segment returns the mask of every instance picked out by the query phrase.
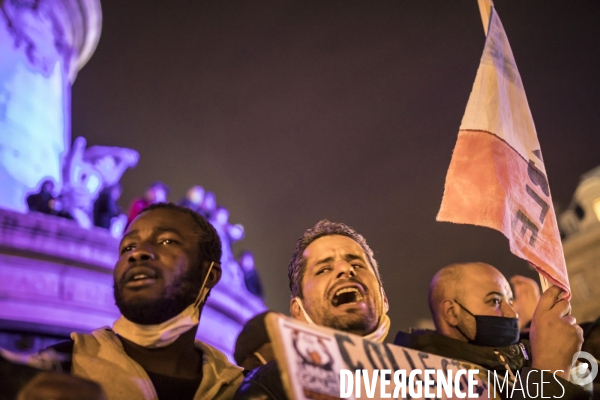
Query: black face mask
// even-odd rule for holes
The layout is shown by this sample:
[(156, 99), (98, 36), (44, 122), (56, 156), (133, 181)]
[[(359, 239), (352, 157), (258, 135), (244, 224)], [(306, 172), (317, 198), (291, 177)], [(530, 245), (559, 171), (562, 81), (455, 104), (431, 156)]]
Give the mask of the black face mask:
[(455, 300), (454, 300), (460, 307), (475, 318), (476, 326), (476, 331), (475, 338), (471, 339), (456, 326), (459, 332), (468, 339), (470, 343), (481, 346), (498, 347), (505, 347), (517, 343), (519, 339), (519, 334), (518, 319), (514, 318), (494, 316), (487, 316), (475, 315)]

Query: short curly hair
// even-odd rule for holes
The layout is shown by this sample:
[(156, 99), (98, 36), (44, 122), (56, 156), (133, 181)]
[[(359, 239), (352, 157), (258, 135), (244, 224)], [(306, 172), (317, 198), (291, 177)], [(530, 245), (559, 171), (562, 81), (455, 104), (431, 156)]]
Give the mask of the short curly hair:
[(172, 203), (156, 203), (144, 208), (139, 215), (149, 211), (160, 209), (178, 211), (191, 217), (195, 223), (196, 227), (195, 230), (199, 237), (199, 254), (202, 259), (201, 261), (212, 261), (219, 264), (222, 256), (222, 247), (220, 238), (214, 227), (202, 216), (196, 212), (186, 207), (179, 206)]
[(292, 298), (296, 297), (303, 298), (301, 283), (306, 270), (306, 260), (303, 256), (304, 252), (309, 245), (316, 240), (322, 237), (332, 235), (339, 235), (348, 237), (360, 245), (366, 255), (368, 261), (372, 268), (381, 288), (382, 283), (378, 264), (374, 257), (372, 249), (369, 247), (364, 237), (357, 232), (352, 228), (342, 223), (336, 223), (325, 219), (320, 221), (313, 227), (306, 230), (301, 238), (297, 241), (296, 248), (292, 256), (288, 269), (289, 284)]

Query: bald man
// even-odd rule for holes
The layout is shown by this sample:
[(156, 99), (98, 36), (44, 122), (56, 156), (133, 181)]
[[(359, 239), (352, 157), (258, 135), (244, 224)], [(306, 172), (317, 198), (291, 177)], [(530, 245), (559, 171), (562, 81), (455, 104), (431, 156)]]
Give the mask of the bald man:
[[(519, 342), (518, 316), (513, 307), (513, 295), (510, 285), (502, 273), (492, 266), (484, 263), (449, 264), (434, 275), (429, 288), (429, 306), (437, 331), (418, 331), (411, 333), (399, 332), (394, 340), (397, 345), (477, 364), (489, 370), (495, 370), (503, 377), (509, 369), (508, 376), (519, 374), (533, 398), (542, 379), (540, 371), (544, 370), (544, 396), (550, 395), (558, 398), (587, 397), (580, 387), (568, 382), (573, 355), (581, 349), (582, 331), (575, 323), (575, 319), (570, 316), (570, 302), (559, 299), (562, 291), (553, 285), (541, 297), (532, 320), (530, 335), (531, 345), (526, 341)], [(518, 388), (517, 395), (522, 395)]]

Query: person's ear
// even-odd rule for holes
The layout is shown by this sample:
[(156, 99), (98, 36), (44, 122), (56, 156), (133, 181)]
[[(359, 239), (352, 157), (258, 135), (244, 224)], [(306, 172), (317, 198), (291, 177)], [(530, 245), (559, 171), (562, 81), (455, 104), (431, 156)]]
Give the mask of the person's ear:
[(443, 300), (440, 306), (440, 310), (441, 318), (449, 325), (454, 327), (458, 325), (459, 321), (459, 318), (457, 314), (457, 308), (455, 304), (452, 300)]
[(382, 297), (382, 299), (383, 303), (385, 312), (386, 314), (389, 310), (389, 302), (387, 296), (385, 292), (382, 287), (381, 291)]
[[(222, 271), (221, 264), (215, 262), (212, 267), (209, 273), (209, 275), (206, 282), (206, 287), (211, 288), (213, 288), (220, 280), (222, 275)], [(206, 269), (207, 271), (210, 266), (210, 262), (207, 262), (205, 266), (205, 271)]]
[(290, 316), (295, 319), (298, 320), (302, 321), (307, 322), (297, 301), (294, 297), (290, 302)]

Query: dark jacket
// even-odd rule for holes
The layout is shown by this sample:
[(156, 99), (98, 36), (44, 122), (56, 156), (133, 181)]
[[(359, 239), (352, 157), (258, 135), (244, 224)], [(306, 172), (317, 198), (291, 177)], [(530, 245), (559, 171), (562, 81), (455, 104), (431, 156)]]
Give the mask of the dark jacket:
[(253, 370), (248, 373), (235, 394), (234, 400), (285, 400), (287, 397), (280, 375), (277, 363), (273, 361)]
[(50, 203), (54, 198), (51, 193), (47, 192), (41, 191), (38, 193), (27, 196), (27, 202), (29, 210), (43, 213), (48, 214), (52, 214), (53, 212), (52, 208), (50, 207)]
[[(509, 369), (509, 375), (514, 374), (518, 371), (522, 381), (526, 383), (525, 391), (521, 391), (518, 383), (513, 398), (528, 398), (527, 392), (531, 394), (531, 398), (540, 398), (539, 387), (541, 376), (538, 370), (531, 368), (531, 353), (528, 341), (524, 340), (511, 346), (496, 348), (476, 345), (450, 338), (428, 330), (422, 330), (411, 333), (399, 331), (394, 341), (395, 345), (426, 352), (444, 357), (452, 358), (476, 364), (491, 371), (496, 371), (498, 376), (504, 377)], [(591, 393), (578, 386), (557, 376), (559, 382), (549, 375), (544, 377), (544, 397), (584, 400), (591, 398)], [(511, 398), (510, 394), (503, 390), (501, 394), (503, 398)], [(526, 379), (531, 370), (531, 379)], [(488, 391), (493, 391), (490, 387)]]
[(93, 211), (94, 225), (100, 227), (107, 229), (110, 229), (111, 224), (111, 220), (121, 214), (121, 210), (116, 200), (112, 198), (112, 193), (113, 187), (109, 187), (102, 190), (94, 204)]

